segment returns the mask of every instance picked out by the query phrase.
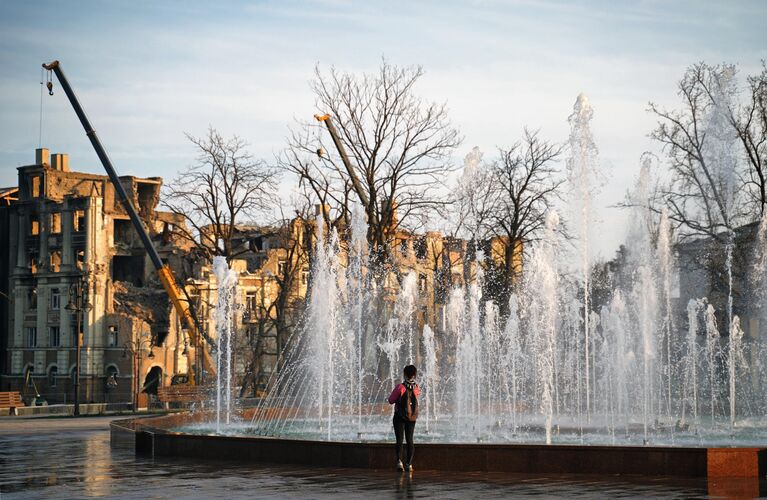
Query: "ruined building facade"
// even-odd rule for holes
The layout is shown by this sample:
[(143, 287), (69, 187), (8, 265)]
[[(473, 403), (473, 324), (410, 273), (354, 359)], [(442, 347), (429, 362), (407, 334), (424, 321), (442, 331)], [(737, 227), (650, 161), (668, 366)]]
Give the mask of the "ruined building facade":
[[(232, 242), (234, 257), (230, 259), (230, 267), (238, 272), (238, 306), (235, 310), (236, 335), (234, 353), (235, 374), (242, 383), (240, 394), (244, 396), (257, 396), (265, 388), (270, 377), (278, 365), (291, 333), (301, 327), (306, 299), (311, 283), (311, 262), (317, 239), (318, 219), (297, 217), (281, 227), (238, 226)], [(444, 310), (452, 288), (474, 281), (477, 274), (476, 252), (466, 240), (449, 237), (435, 231), (419, 234), (402, 229), (392, 231), (391, 267), (383, 281), (382, 314), (392, 314), (402, 280), (409, 275), (414, 275), (418, 288), (415, 324), (419, 333), (427, 323), (437, 335), (442, 335)], [(202, 266), (196, 274), (193, 293), (197, 298), (197, 310), (206, 323), (204, 327), (210, 337), (215, 337), (216, 278), (208, 266)], [(484, 254), (484, 263), (502, 266), (505, 260), (505, 240), (494, 238), (477, 245)], [(349, 229), (341, 218), (334, 227), (340, 237), (340, 257), (342, 268), (348, 265)], [(518, 242), (514, 248), (514, 268), (521, 272), (522, 262), (522, 245)], [(368, 339), (374, 339), (373, 329), (381, 326), (370, 317)], [(317, 206), (315, 216), (330, 208)]]
[[(50, 403), (72, 403), (76, 361), (77, 321), (75, 284), (82, 281), (85, 308), (81, 313), (80, 403), (128, 402), (137, 394), (155, 393), (157, 386), (169, 384), (172, 375), (186, 373), (185, 338), (161, 285), (157, 281), (142, 245), (107, 176), (70, 171), (67, 154), (50, 156), (47, 149), (38, 149), (34, 164), (18, 168), (18, 190), (12, 198), (5, 197), (0, 205), (0, 220), (6, 242), (2, 249), (0, 272), (7, 296), (0, 311), (0, 391), (17, 390), (28, 398), (37, 392)], [(156, 211), (162, 179), (122, 177), (121, 181), (150, 232), (161, 256), (172, 265), (182, 263), (184, 250), (173, 236), (173, 226), (184, 223), (173, 215)], [(140, 404), (146, 396), (138, 396)]]

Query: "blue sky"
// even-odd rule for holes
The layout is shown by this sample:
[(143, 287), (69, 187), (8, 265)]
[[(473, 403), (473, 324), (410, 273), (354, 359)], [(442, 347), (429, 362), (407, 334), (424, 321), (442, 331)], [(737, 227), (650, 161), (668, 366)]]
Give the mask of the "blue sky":
[[(593, 130), (609, 180), (599, 201), (604, 207), (618, 201), (637, 175), (640, 153), (658, 148), (646, 137), (656, 121), (646, 111), (648, 100), (671, 106), (676, 105), (675, 84), (687, 66), (697, 61), (737, 63), (742, 75), (755, 72), (767, 54), (767, 2), (638, 1), (632, 2), (500, 1), (439, 2), (265, 1), (261, 2), (51, 1), (28, 2), (0, 0), (0, 186), (15, 185), (16, 167), (32, 162), (39, 135), (40, 63), (56, 58), (61, 62), (120, 173), (170, 178), (196, 155), (183, 134), (203, 135), (209, 124), (248, 139), (255, 154), (269, 160), (282, 148), (289, 124), (316, 113), (308, 84), (315, 63), (351, 71), (374, 70), (383, 55), (397, 65), (422, 64), (427, 72), (416, 91), (433, 100), (447, 101), (452, 119), (466, 138), (454, 161), (458, 162), (475, 145), (491, 158), (495, 147), (513, 144), (525, 125), (541, 129), (542, 135), (556, 141), (567, 140), (567, 119), (577, 94), (585, 91), (595, 109)], [(55, 152), (69, 152), (71, 168), (101, 173), (100, 166), (62, 92), (43, 100), (43, 145)], [(599, 244), (601, 253), (609, 255), (622, 236), (619, 212), (605, 209), (602, 218), (611, 235)]]

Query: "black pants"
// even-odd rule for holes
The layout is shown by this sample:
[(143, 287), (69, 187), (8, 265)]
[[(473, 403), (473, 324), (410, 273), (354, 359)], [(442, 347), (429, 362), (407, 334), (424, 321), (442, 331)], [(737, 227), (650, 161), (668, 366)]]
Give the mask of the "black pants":
[[(408, 465), (412, 463), (414, 452), (414, 442), (413, 438), (415, 422), (406, 421), (396, 416), (393, 419), (393, 425), (396, 439), (395, 450), (397, 460), (401, 460), (403, 464)], [(403, 444), (403, 436), (407, 443), (407, 460), (403, 460), (402, 456), (404, 455)]]

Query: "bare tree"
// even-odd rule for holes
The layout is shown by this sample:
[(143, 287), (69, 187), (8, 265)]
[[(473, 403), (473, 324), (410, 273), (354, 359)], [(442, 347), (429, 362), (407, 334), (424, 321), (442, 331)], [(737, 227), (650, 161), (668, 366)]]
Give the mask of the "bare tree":
[(749, 213), (758, 213), (762, 218), (767, 210), (767, 65), (763, 60), (762, 71), (757, 75), (747, 77), (747, 95), (744, 104), (731, 111), (731, 120), (744, 151), (744, 155), (747, 167), (742, 177), (742, 181), (747, 195)]
[(559, 189), (564, 180), (556, 177), (555, 163), (562, 151), (561, 147), (539, 137), (538, 132), (525, 129), (522, 139), (506, 149), (499, 149), (499, 158), (488, 165), (483, 163), (481, 154), (476, 147), (465, 159), (464, 173), (454, 193), (454, 211), (458, 220), (454, 223), (458, 234), (477, 244), (485, 243), (488, 251), (501, 246), (502, 260), (500, 266), (490, 254), (486, 260), (489, 286), (487, 296), (503, 304), (508, 300), (508, 295), (521, 273), (521, 259), (516, 258), (533, 242), (538, 239), (540, 231), (545, 226), (545, 215), (559, 195)]
[(737, 172), (736, 158), (723, 156), (715, 151), (718, 135), (727, 131), (717, 130), (716, 118), (722, 116), (722, 112), (730, 109), (731, 87), (734, 76), (734, 67), (729, 65), (711, 66), (701, 63), (690, 67), (678, 84), (678, 93), (682, 99), (682, 108), (675, 110), (665, 110), (650, 102), (650, 110), (660, 119), (657, 127), (650, 136), (661, 143), (668, 160), (673, 179), (662, 194), (669, 208), (669, 218), (681, 229), (680, 238), (706, 236), (726, 243), (741, 214), (740, 209), (735, 203), (735, 195), (739, 186), (733, 185), (733, 173)]
[(333, 67), (325, 74), (317, 68), (311, 86), (316, 98), (316, 107), (323, 113), (329, 114), (338, 132), (340, 141), (348, 153), (352, 168), (346, 169), (326, 133), (322, 133), (319, 124), (306, 123), (298, 130), (291, 133), (287, 149), (281, 156), (281, 167), (298, 176), (302, 184), (308, 185), (322, 203), (329, 201), (347, 217), (353, 202), (361, 206), (367, 216), (369, 248), (374, 269), (388, 262), (393, 235), (400, 225), (413, 227), (425, 219), (429, 211), (446, 202), (437, 195), (448, 169), (448, 158), (460, 141), (458, 131), (450, 124), (444, 104), (426, 102), (415, 94), (414, 87), (423, 74), (422, 67), (399, 68), (384, 61), (376, 73), (358, 75), (339, 72)]
[(682, 100), (681, 108), (667, 111), (651, 103), (649, 108), (660, 120), (651, 136), (662, 144), (672, 176), (669, 185), (661, 192), (668, 209), (669, 217), (678, 230), (678, 235), (682, 245), (678, 248), (686, 254), (684, 265), (705, 270), (709, 278), (708, 298), (722, 304), (726, 301), (729, 313), (728, 324), (732, 320), (733, 300), (740, 292), (733, 284), (733, 276), (740, 274), (746, 269), (745, 254), (733, 250), (739, 235), (736, 229), (742, 225), (756, 220), (765, 211), (765, 156), (767, 145), (765, 105), (767, 69), (748, 79), (746, 104), (738, 102), (742, 95), (736, 86), (736, 67), (726, 64), (712, 66), (701, 63), (690, 66), (678, 85), (678, 93)]
[(492, 232), (492, 225), (489, 220), (498, 204), (499, 190), (494, 178), (495, 172), (492, 166), (483, 161), (483, 154), (478, 147), (474, 147), (465, 157), (462, 175), (452, 193), (453, 202), (448, 208), (446, 215), (447, 219), (452, 219), (451, 223), (453, 235), (471, 241), (485, 240)]
[(195, 245), (200, 253), (208, 260), (217, 255), (224, 256), (230, 261), (243, 253), (249, 251), (247, 247), (234, 245), (233, 240), (237, 232), (237, 225), (251, 222), (274, 202), (277, 187), (278, 173), (276, 169), (253, 157), (246, 149), (247, 143), (239, 137), (224, 138), (215, 128), (209, 128), (206, 136), (199, 138), (185, 134), (198, 151), (197, 162), (181, 172), (167, 187), (162, 203), (172, 212), (183, 216), (189, 226), (177, 228), (181, 235)]
[(562, 151), (562, 147), (539, 137), (538, 132), (525, 129), (523, 138), (509, 148), (499, 150), (500, 158), (493, 166), (493, 172), (499, 194), (495, 205), (488, 220), (491, 233), (503, 243), (504, 257), (502, 298), (506, 298), (522, 271), (519, 260), (515, 259), (520, 250), (519, 245), (524, 252), (531, 243), (538, 240), (541, 231), (545, 225), (546, 212), (552, 208), (552, 204), (559, 196), (559, 191), (564, 179), (557, 178), (554, 166)]

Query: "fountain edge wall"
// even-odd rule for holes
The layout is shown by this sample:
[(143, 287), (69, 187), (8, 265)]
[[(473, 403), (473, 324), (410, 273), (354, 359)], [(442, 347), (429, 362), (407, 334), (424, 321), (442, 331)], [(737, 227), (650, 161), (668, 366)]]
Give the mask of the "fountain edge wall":
[[(416, 445), (415, 464), (418, 470), (527, 473), (531, 474), (558, 473), (694, 477), (764, 477), (767, 472), (767, 448), (698, 448), (508, 444), (451, 444), (424, 443)], [(183, 413), (157, 417), (120, 420), (111, 423), (111, 440), (114, 445), (135, 447), (136, 453), (213, 460), (230, 460), (311, 466), (386, 469), (393, 468), (392, 443), (332, 442), (260, 437), (197, 435), (174, 432), (167, 429), (192, 422), (204, 420), (205, 416)]]

